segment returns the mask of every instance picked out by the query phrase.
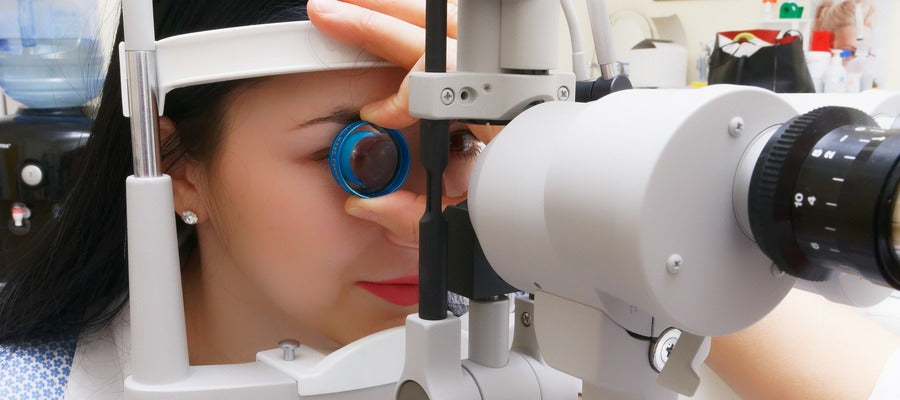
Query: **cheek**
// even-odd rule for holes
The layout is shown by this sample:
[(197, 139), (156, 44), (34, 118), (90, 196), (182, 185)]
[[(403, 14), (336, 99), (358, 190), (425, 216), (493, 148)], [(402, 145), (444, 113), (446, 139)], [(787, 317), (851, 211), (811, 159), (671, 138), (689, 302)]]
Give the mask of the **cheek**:
[(218, 210), (221, 234), (225, 236), (228, 254), (242, 273), (252, 280), (257, 286), (283, 308), (293, 313), (310, 313), (335, 301), (345, 288), (354, 252), (349, 243), (354, 243), (355, 221), (343, 211), (343, 206), (346, 196), (331, 180), (327, 167), (312, 162), (280, 161), (275, 157), (256, 157), (247, 149), (241, 159), (223, 157), (223, 162), (219, 172), (219, 192), (215, 200)]

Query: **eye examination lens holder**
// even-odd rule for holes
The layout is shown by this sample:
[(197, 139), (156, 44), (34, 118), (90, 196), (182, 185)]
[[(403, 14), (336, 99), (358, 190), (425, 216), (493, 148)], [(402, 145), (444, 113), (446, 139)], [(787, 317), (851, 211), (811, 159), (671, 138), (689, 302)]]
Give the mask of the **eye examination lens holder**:
[[(329, 151), (329, 166), (334, 179), (340, 187), (350, 194), (364, 198), (372, 198), (382, 196), (396, 191), (404, 182), (408, 174), (410, 166), (410, 151), (407, 142), (399, 131), (392, 129), (387, 129), (365, 121), (355, 121), (344, 127), (336, 136)], [(396, 163), (393, 167), (392, 176), (383, 184), (373, 187), (366, 187), (372, 182), (366, 182), (358, 176), (352, 165), (354, 156), (360, 156), (360, 151), (366, 151), (357, 147), (364, 139), (385, 136), (391, 139), (395, 147), (396, 153)], [(368, 156), (362, 153), (363, 157)]]

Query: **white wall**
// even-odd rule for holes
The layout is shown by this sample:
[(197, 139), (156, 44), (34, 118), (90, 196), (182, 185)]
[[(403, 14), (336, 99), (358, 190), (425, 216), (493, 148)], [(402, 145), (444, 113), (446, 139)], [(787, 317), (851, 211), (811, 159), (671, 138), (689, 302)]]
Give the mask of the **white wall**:
[(4, 95), (3, 94), (2, 88), (0, 88), (0, 117), (7, 115), (9, 112), (9, 107), (6, 103), (6, 99)]
[(900, 2), (895, 2), (891, 15), (886, 22), (891, 26), (891, 32), (889, 36), (892, 42), (888, 46), (888, 51), (886, 63), (885, 88), (895, 90), (900, 90), (900, 22)]
[(0, 115), (4, 110), (7, 116), (15, 113), (21, 105), (10, 98), (4, 95), (0, 100), (5, 103), (0, 107)]
[[(689, 66), (688, 71), (691, 79), (695, 79), (694, 61), (700, 56), (700, 42), (711, 43), (716, 32), (757, 27), (762, 19), (762, 8), (760, 0), (681, 0), (669, 1), (647, 0), (607, 0), (611, 14), (621, 10), (637, 11), (647, 17), (662, 17), (675, 14), (680, 18), (686, 34)], [(900, 24), (893, 21), (900, 21), (900, 2), (896, 2), (890, 11), (890, 16), (881, 22), (890, 26), (888, 53), (885, 60), (887, 73), (884, 88), (900, 90), (900, 60)], [(561, 38), (560, 53), (562, 61), (560, 67), (564, 69), (571, 69), (569, 34), (562, 26), (560, 32)], [(575, 0), (582, 15), (581, 22), (584, 32), (581, 38), (591, 50), (592, 40), (589, 33), (584, 0)], [(796, 0), (798, 4), (809, 7), (812, 1)], [(804, 15), (813, 12), (808, 7)]]

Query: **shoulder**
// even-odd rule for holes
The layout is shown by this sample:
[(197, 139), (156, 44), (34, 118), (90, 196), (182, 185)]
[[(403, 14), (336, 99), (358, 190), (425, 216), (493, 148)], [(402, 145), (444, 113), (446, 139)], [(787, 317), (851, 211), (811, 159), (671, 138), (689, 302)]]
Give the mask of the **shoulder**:
[(62, 399), (66, 387), (78, 341), (77, 336), (63, 338), (39, 340), (0, 345), (0, 398), (21, 400), (32, 399)]

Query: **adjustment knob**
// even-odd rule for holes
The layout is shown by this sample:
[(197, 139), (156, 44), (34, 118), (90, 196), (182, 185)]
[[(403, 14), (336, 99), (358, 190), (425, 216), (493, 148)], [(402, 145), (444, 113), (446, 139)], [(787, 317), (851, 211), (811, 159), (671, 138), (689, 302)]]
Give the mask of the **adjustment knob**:
[(21, 173), (21, 178), (24, 183), (29, 186), (35, 187), (40, 185), (43, 181), (43, 173), (42, 169), (38, 166), (34, 164), (27, 164), (22, 168)]

